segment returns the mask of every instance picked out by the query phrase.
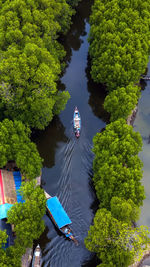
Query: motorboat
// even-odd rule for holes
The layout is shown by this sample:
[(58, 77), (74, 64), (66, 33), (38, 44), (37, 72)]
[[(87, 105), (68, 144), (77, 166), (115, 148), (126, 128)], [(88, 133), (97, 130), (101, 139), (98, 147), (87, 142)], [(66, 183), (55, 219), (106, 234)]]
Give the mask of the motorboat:
[(39, 245), (40, 244), (38, 244), (35, 249), (32, 262), (32, 267), (41, 267), (41, 249)]
[(75, 135), (78, 139), (80, 137), (81, 129), (81, 117), (77, 107), (76, 106), (74, 111), (73, 118), (73, 124)]
[[(78, 242), (74, 236), (73, 235), (72, 231), (70, 227), (71, 222), (72, 223), (69, 217), (64, 209), (61, 204), (59, 200), (56, 196), (52, 197), (50, 196), (48, 197), (47, 197), (47, 201), (46, 204), (48, 212), (52, 221), (55, 225), (66, 237), (67, 238), (75, 242), (75, 244), (78, 244)], [(46, 195), (46, 196), (48, 196), (47, 192)]]

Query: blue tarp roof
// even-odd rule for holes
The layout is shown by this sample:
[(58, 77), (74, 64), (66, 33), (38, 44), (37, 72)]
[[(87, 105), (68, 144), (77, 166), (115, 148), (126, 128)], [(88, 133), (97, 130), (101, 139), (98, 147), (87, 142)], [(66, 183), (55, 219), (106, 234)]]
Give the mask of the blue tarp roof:
[(7, 218), (7, 211), (14, 205), (6, 203), (1, 205), (0, 206), (0, 220), (6, 218)]
[[(21, 183), (21, 175), (19, 171), (15, 171), (17, 172), (13, 172), (13, 175), (15, 184), (16, 192), (17, 200), (18, 204), (20, 201), (21, 203), (25, 202), (22, 198), (22, 197), (19, 192), (18, 190), (20, 189)], [(0, 207), (0, 219), (8, 218), (7, 217), (7, 211), (14, 205), (12, 204), (4, 203), (6, 204), (1, 204)]]
[(56, 196), (55, 197), (49, 198), (47, 201), (47, 207), (52, 215), (58, 227), (60, 228), (68, 224), (71, 224), (72, 223), (70, 219), (64, 209)]
[(18, 190), (19, 190), (21, 185), (21, 179), (22, 181), (21, 176), (21, 175), (19, 171), (14, 171), (13, 174), (15, 185), (16, 190), (17, 202), (20, 203), (21, 201), (21, 203), (25, 202), (20, 194)]

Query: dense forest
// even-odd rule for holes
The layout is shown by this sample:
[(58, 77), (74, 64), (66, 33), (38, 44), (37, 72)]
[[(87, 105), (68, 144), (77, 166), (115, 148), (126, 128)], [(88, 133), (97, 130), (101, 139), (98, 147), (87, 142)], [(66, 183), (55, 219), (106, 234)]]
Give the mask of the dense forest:
[(57, 82), (61, 73), (65, 66), (63, 59), (65, 55), (65, 50), (58, 40), (59, 35), (65, 35), (69, 29), (71, 24), (71, 19), (79, 0), (70, 1), (62, 0), (40, 0), (36, 1), (32, 0), (8, 0), (4, 1), (0, 0), (0, 52), (1, 56), (0, 69), (0, 152), (0, 168), (4, 168), (9, 161), (14, 161), (18, 169), (20, 170), (25, 181), (22, 185), (20, 191), (25, 201), (24, 203), (17, 203), (12, 207), (8, 213), (8, 223), (13, 224), (16, 236), (14, 245), (4, 250), (3, 248), (7, 240), (7, 235), (5, 231), (0, 231), (0, 267), (17, 267), (21, 266), (21, 258), (28, 247), (32, 247), (33, 241), (39, 238), (44, 229), (44, 222), (42, 218), (45, 213), (46, 205), (46, 201), (43, 189), (36, 185), (35, 178), (40, 175), (42, 166), (42, 160), (37, 150), (36, 146), (30, 139), (31, 129), (43, 129), (48, 125), (55, 115), (60, 113), (64, 108), (70, 96), (68, 92), (59, 90)]
[(95, 155), (93, 166), (94, 175), (93, 180), (95, 186), (97, 197), (100, 203), (94, 219), (94, 225), (91, 226), (87, 237), (85, 240), (86, 247), (91, 251), (96, 252), (102, 262), (101, 267), (107, 266), (126, 267), (130, 265), (136, 257), (140, 258), (142, 250), (144, 250), (149, 241), (147, 228), (143, 226), (139, 227), (133, 227), (139, 216), (139, 208), (142, 204), (145, 197), (144, 189), (141, 183), (142, 175), (142, 163), (138, 156), (139, 151), (142, 149), (142, 140), (140, 134), (133, 131), (132, 126), (128, 125), (126, 121), (137, 103), (140, 95), (139, 81), (140, 77), (145, 71), (148, 63), (149, 47), (150, 40), (149, 36), (150, 30), (150, 1), (133, 0), (131, 1), (110, 0), (95, 0), (90, 19), (91, 28), (89, 37), (90, 47), (89, 52), (92, 64), (91, 69), (91, 74), (94, 81), (105, 84), (107, 88), (108, 94), (105, 99), (104, 106), (106, 110), (110, 113), (110, 123), (102, 133), (97, 133), (93, 140), (94, 146), (93, 151)]
[[(135, 222), (139, 219), (140, 208), (145, 197), (144, 189), (141, 183), (142, 175), (142, 163), (137, 154), (142, 150), (142, 140), (140, 134), (133, 131), (132, 127), (125, 122), (137, 103), (140, 96), (139, 78), (146, 70), (148, 61), (150, 38), (150, 0), (145, 1), (139, 0), (95, 0), (90, 18), (89, 54), (91, 59), (91, 75), (94, 81), (106, 85), (108, 94), (105, 99), (104, 107), (110, 114), (110, 122), (102, 133), (97, 133), (93, 140), (93, 151), (95, 156), (93, 163), (93, 181), (99, 202), (99, 206), (92, 225), (85, 240), (85, 244), (88, 250), (95, 252), (101, 261), (100, 267), (127, 267), (133, 262), (135, 257), (139, 257), (149, 241), (148, 230), (145, 226), (135, 227)], [(36, 185), (35, 178), (41, 174), (42, 160), (35, 145), (30, 138), (32, 129), (44, 129), (60, 111), (64, 109), (69, 97), (69, 92), (60, 90), (57, 82), (65, 66), (64, 62), (65, 50), (58, 40), (60, 35), (65, 35), (69, 29), (72, 17), (79, 0), (8, 0), (4, 1), (0, 0), (0, 52), (1, 56), (0, 71), (0, 168), (4, 168), (9, 161), (14, 161), (21, 172), (24, 180), (20, 191), (25, 202), (15, 204), (8, 213), (8, 223), (13, 224), (16, 236), (14, 245), (4, 250), (4, 246), (7, 241), (7, 235), (5, 231), (0, 231), (0, 267), (21, 267), (21, 258), (27, 248), (32, 246), (34, 240), (39, 238), (44, 229), (44, 222), (42, 218), (45, 213), (46, 201), (43, 189)]]
[(44, 129), (52, 119), (54, 114), (58, 114), (64, 107), (70, 95), (66, 92), (61, 92), (58, 90), (56, 82), (62, 69), (61, 62), (65, 54), (63, 47), (56, 40), (59, 32), (64, 33), (68, 30), (71, 20), (72, 10), (65, 0), (63, 1), (5, 1), (0, 3), (0, 32), (1, 36), (0, 41), (0, 50), (1, 54), (0, 73), (1, 71), (0, 81), (1, 119), (6, 118), (19, 120), (33, 128)]

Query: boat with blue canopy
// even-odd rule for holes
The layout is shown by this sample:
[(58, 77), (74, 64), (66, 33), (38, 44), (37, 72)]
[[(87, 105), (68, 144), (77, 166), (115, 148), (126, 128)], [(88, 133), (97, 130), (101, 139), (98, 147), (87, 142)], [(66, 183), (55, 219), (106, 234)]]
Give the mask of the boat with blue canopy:
[[(71, 240), (72, 240), (77, 244), (78, 242), (73, 235), (70, 226), (71, 222), (72, 223), (66, 212), (62, 206), (59, 200), (56, 196), (54, 197), (49, 196), (49, 198), (47, 200), (47, 209), (53, 222), (56, 226), (65, 236)], [(46, 192), (46, 196), (48, 195)]]
[(81, 117), (77, 107), (76, 106), (74, 111), (73, 118), (73, 124), (75, 135), (78, 139), (80, 137), (81, 127)]

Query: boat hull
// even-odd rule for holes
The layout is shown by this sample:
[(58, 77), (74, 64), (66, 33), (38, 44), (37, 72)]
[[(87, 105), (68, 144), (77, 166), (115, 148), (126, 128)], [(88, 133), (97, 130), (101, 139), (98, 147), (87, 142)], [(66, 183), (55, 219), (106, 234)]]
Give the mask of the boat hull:
[(39, 245), (37, 245), (37, 247), (35, 249), (32, 263), (32, 267), (41, 267), (41, 250)]
[(81, 117), (79, 112), (76, 106), (74, 111), (73, 118), (73, 124), (75, 135), (78, 139), (80, 137), (81, 129)]
[(66, 237), (67, 238), (74, 241), (76, 244), (77, 242), (77, 241), (74, 236), (73, 237), (72, 231), (69, 225), (72, 223), (70, 219), (64, 209), (56, 196), (55, 197), (51, 197), (48, 199), (47, 200), (47, 208), (48, 214), (49, 214), (51, 219), (55, 226), (59, 229), (61, 233), (63, 233)]

